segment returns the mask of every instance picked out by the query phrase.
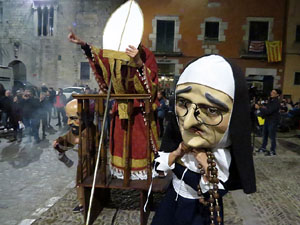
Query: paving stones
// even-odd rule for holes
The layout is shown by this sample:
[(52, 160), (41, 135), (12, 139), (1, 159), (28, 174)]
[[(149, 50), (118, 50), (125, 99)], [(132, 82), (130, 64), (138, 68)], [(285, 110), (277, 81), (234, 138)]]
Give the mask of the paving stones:
[(299, 158), (297, 159), (292, 158), (288, 160), (297, 160), (299, 169), (289, 170), (282, 167), (282, 159), (278, 157), (270, 159), (270, 161), (266, 163), (265, 159), (255, 159), (256, 167), (256, 173), (258, 178), (266, 177), (269, 179), (258, 179), (257, 186), (258, 192), (252, 195), (249, 195), (249, 199), (253, 205), (264, 224), (272, 225), (281, 224), (279, 225), (288, 224), (300, 224), (299, 210), (300, 204), (300, 182), (299, 184), (300, 176), (300, 163)]
[[(76, 174), (76, 164), (71, 168), (66, 168), (61, 162), (57, 160), (57, 155), (51, 145), (54, 139), (63, 134), (66, 130), (62, 129), (53, 134), (48, 134), (47, 139), (37, 144), (29, 143), (25, 143), (25, 137), (21, 143), (14, 142), (10, 143), (1, 137), (0, 150), (0, 225), (30, 224), (37, 216), (31, 214), (39, 215), (44, 209), (52, 206), (49, 200), (53, 201), (58, 198), (64, 196), (66, 188), (69, 184), (74, 183)], [(77, 152), (69, 151), (67, 154), (72, 160), (77, 161)]]
[[(257, 193), (247, 196), (260, 218), (261, 224), (266, 225), (281, 225), (300, 224), (300, 155), (295, 148), (290, 149), (289, 147), (292, 146), (296, 147), (299, 146), (300, 139), (294, 138), (288, 138), (286, 137), (282, 140), (278, 139), (277, 156), (273, 157), (266, 157), (260, 154), (256, 156), (254, 161), (255, 163), (257, 183)], [(261, 139), (257, 139), (258, 146), (261, 144)]]
[[(57, 159), (51, 147), (51, 135), (50, 141), (36, 146), (22, 143), (19, 146), (15, 144), (1, 143), (0, 156), (0, 176), (1, 180), (0, 189), (0, 225), (11, 225), (22, 224), (46, 225), (51, 224), (68, 225), (84, 225), (82, 214), (73, 214), (72, 209), (78, 204), (74, 187), (74, 183), (67, 186), (66, 177), (74, 182), (76, 165), (69, 169), (64, 167)], [(256, 225), (281, 225), (300, 224), (300, 156), (299, 152), (300, 138), (296, 138), (292, 133), (283, 134), (279, 134), (277, 140), (277, 156), (271, 157), (265, 157), (262, 153), (258, 153), (254, 156), (257, 184), (257, 193), (244, 197), (257, 217), (255, 224), (247, 223), (247, 218), (243, 217), (245, 213), (239, 215), (240, 205), (229, 192), (224, 198), (225, 225), (240, 225), (245, 224)], [(139, 225), (139, 192), (111, 190), (112, 200), (97, 218), (94, 224), (125, 224)], [(154, 205), (158, 204), (163, 195), (155, 195), (154, 196)], [(68, 155), (76, 162), (76, 152), (69, 151)], [(261, 138), (256, 138), (255, 143), (256, 148), (261, 145)], [(155, 213), (151, 212), (148, 222), (149, 225)], [(66, 182), (64, 187), (54, 185), (62, 182)], [(61, 192), (62, 188), (66, 192)], [(6, 214), (11, 216), (7, 218)]]
[[(140, 216), (139, 213), (139, 195), (137, 191), (119, 190), (111, 190), (111, 201), (106, 208), (103, 209), (103, 210), (94, 223), (94, 224), (111, 225), (138, 225)], [(76, 197), (76, 189), (71, 189), (69, 193), (68, 193), (62, 198), (52, 207), (47, 211), (42, 214), (39, 219), (37, 219), (32, 225), (46, 225), (55, 224), (66, 225), (83, 224), (83, 218), (81, 214), (73, 214), (72, 210), (78, 203)], [(230, 193), (224, 197), (224, 204), (225, 224), (236, 225), (242, 224), (242, 219), (238, 216), (236, 203), (233, 200)], [(154, 206), (156, 207), (159, 203), (164, 194), (154, 194)], [(148, 224), (150, 224), (154, 215), (154, 211), (151, 211), (148, 220)]]

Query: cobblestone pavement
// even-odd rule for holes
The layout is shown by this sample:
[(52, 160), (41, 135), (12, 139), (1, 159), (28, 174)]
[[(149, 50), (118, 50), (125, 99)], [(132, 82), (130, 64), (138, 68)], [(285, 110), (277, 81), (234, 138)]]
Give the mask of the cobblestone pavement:
[[(295, 133), (279, 133), (277, 140), (277, 156), (267, 157), (260, 153), (255, 154), (254, 159), (256, 171), (257, 187), (257, 191), (255, 194), (247, 195), (236, 192), (229, 193), (224, 197), (225, 225), (289, 225), (300, 224), (300, 146), (300, 138), (295, 136)], [(18, 225), (46, 225), (50, 224), (69, 225), (84, 224), (83, 218), (81, 214), (73, 214), (72, 209), (77, 205), (76, 192), (71, 184), (66, 188), (60, 187), (55, 189), (45, 189), (43, 192), (48, 200), (44, 203), (34, 204), (36, 208), (30, 213), (25, 214), (20, 211), (20, 217), (24, 220)], [(112, 199), (108, 207), (104, 209), (97, 219), (93, 224), (135, 225), (139, 225), (139, 197), (138, 192), (132, 191), (124, 191), (112, 190)], [(2, 201), (4, 192), (1, 181), (0, 198), (0, 224), (17, 224), (15, 223), (3, 223), (7, 221), (2, 220), (2, 212), (3, 206)], [(67, 169), (58, 162), (51, 162), (65, 173)], [(33, 160), (30, 165), (39, 162), (44, 156), (46, 149), (42, 149), (42, 153), (39, 159)], [(254, 144), (258, 148), (262, 142), (261, 138), (257, 137)], [(154, 203), (158, 203), (163, 195), (155, 194), (155, 199)], [(42, 189), (47, 186), (41, 183), (51, 179), (49, 176), (42, 180), (40, 184)], [(27, 182), (28, 187), (24, 186), (27, 190), (36, 189), (36, 186), (31, 185)], [(23, 199), (23, 201), (32, 203), (35, 199)], [(148, 222), (149, 225), (154, 213), (151, 212)], [(61, 188), (63, 195), (56, 192)], [(12, 188), (18, 190), (22, 192), (22, 188)], [(5, 202), (10, 202), (8, 196)], [(55, 178), (61, 181), (62, 177)], [(1, 169), (0, 175), (1, 177), (3, 172)], [(75, 171), (74, 166), (70, 169)], [(14, 210), (11, 206), (9, 209)], [(5, 188), (9, 188), (8, 184)], [(0, 169), (2, 168), (1, 162)]]
[[(281, 134), (283, 133), (278, 133), (277, 144), (277, 156), (267, 157), (260, 153), (255, 156), (255, 162), (257, 185), (257, 193), (247, 196), (253, 206), (259, 218), (260, 224), (271, 225), (289, 225), (300, 224), (300, 137), (295, 137), (293, 133)], [(255, 140), (258, 148), (262, 141), (260, 137)]]
[[(51, 206), (61, 197), (75, 185), (74, 181), (75, 179), (76, 165), (74, 164), (72, 168), (68, 168), (61, 162), (57, 160), (57, 155), (51, 146), (54, 139), (66, 132), (65, 128), (59, 129), (55, 128), (47, 133), (46, 140), (41, 141), (39, 144), (27, 143), (24, 137), (21, 143), (16, 142), (9, 143), (6, 135), (0, 134), (0, 186), (0, 225), (13, 225), (18, 224), (26, 218), (31, 218), (33, 212), (37, 209)], [(74, 162), (77, 162), (77, 152), (69, 150), (68, 155)]]
[[(96, 225), (113, 225), (139, 225), (139, 197), (138, 192), (132, 191), (128, 191), (112, 190), (111, 194), (112, 198), (107, 208), (104, 209), (94, 223)], [(32, 225), (48, 225), (52, 224), (63, 225), (75, 225), (73, 224), (83, 225), (84, 223), (82, 214), (73, 214), (71, 211), (73, 207), (77, 204), (76, 195), (75, 189), (73, 189), (68, 193), (52, 207), (46, 212), (41, 215)], [(242, 224), (242, 220), (237, 214), (237, 207), (230, 194), (226, 196), (224, 201), (226, 217), (225, 224), (229, 224), (234, 225)], [(157, 205), (163, 196), (163, 194), (154, 194), (154, 205)], [(148, 219), (148, 224), (150, 224), (152, 220), (154, 213), (152, 210)]]

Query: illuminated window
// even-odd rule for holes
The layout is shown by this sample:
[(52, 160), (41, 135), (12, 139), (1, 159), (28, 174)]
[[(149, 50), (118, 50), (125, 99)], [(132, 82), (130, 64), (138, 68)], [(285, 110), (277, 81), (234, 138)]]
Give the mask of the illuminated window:
[(53, 36), (54, 22), (54, 7), (50, 7), (49, 16), (49, 35), (52, 36)]
[(37, 35), (40, 36), (53, 36), (54, 34), (54, 15), (55, 11), (53, 6), (40, 6), (40, 5), (35, 8), (35, 11), (37, 15), (36, 19), (37, 21), (36, 26), (37, 24)]
[(168, 63), (160, 63), (156, 64), (158, 65), (158, 74), (161, 76), (174, 76), (175, 72), (175, 64), (171, 63), (170, 64)]

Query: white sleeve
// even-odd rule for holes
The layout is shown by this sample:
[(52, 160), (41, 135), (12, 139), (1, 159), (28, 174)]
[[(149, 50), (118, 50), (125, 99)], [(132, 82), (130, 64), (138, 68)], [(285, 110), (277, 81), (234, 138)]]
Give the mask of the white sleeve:
[(158, 168), (157, 166), (157, 170), (164, 171), (164, 172), (168, 172), (169, 170), (173, 170), (175, 167), (175, 163), (173, 163), (170, 167), (169, 164), (169, 157), (170, 153), (160, 152), (158, 152), (159, 156), (160, 157), (158, 157), (154, 160), (159, 163)]

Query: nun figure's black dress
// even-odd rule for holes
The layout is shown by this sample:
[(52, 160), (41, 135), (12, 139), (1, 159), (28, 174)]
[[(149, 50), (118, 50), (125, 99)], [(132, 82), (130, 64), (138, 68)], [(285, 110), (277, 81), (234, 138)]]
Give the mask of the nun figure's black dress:
[[(240, 69), (230, 61), (225, 60), (230, 64), (233, 74), (235, 85), (234, 93), (235, 97), (229, 128), (229, 137), (231, 141), (229, 148), (231, 157), (231, 161), (229, 169), (229, 178), (225, 183), (221, 182), (225, 190), (219, 189), (220, 198), (219, 199), (219, 204), (221, 208), (220, 213), (223, 222), (223, 208), (222, 197), (230, 190), (243, 189), (244, 192), (248, 194), (256, 191), (255, 176), (252, 152), (251, 144), (250, 121), (250, 111), (247, 86), (243, 75)], [(210, 213), (208, 207), (201, 204), (198, 199), (187, 199), (177, 194), (171, 182), (164, 198), (156, 210), (152, 225), (210, 225)], [(177, 149), (182, 140), (175, 114), (173, 114), (168, 123), (165, 134), (163, 137), (160, 152), (171, 152)], [(185, 168), (182, 164), (176, 163), (172, 171), (175, 176), (196, 191), (200, 181), (201, 175)], [(203, 196), (208, 197), (208, 192)]]

